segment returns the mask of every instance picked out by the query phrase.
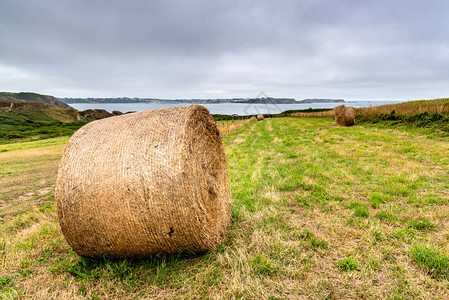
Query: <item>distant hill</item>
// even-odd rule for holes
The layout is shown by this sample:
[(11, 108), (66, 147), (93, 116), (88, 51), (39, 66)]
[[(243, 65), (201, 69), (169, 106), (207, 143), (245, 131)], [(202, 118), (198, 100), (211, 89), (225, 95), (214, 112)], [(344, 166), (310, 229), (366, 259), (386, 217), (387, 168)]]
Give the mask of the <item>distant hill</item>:
[(67, 109), (51, 104), (36, 102), (29, 102), (12, 98), (3, 101), (0, 97), (0, 117), (6, 118), (8, 116), (20, 116), (20, 119), (27, 120), (34, 122), (61, 122), (65, 123), (78, 121), (80, 118), (78, 111), (74, 109)]
[(63, 102), (52, 96), (39, 94), (30, 92), (22, 92), (16, 93), (4, 92), (0, 92), (0, 100), (21, 100), (31, 102), (36, 102), (56, 105), (62, 108), (69, 109), (74, 109), (71, 106)]
[(166, 99), (144, 98), (137, 98), (119, 97), (117, 98), (60, 98), (58, 99), (66, 103), (164, 103), (171, 104), (175, 103), (182, 104), (207, 104), (230, 103), (247, 103), (272, 104), (294, 104), (298, 102), (293, 98), (275, 98), (271, 97), (253, 98), (239, 98), (217, 99)]
[(14, 93), (0, 92), (0, 145), (20, 141), (36, 140), (54, 137), (71, 135), (78, 129), (85, 124), (90, 121), (122, 114), (121, 112), (115, 111), (112, 113), (99, 109), (79, 111), (51, 96), (32, 93)]
[(345, 100), (341, 99), (319, 99), (313, 98), (315, 99), (304, 99), (296, 102), (301, 103), (336, 103), (345, 102)]
[(55, 105), (37, 102), (29, 102), (22, 100), (0, 100), (0, 145), (20, 141), (35, 140), (70, 135), (87, 122), (80, 122), (80, 116), (77, 110), (73, 109), (65, 109)]
[(342, 99), (306, 99), (297, 101), (293, 98), (278, 98), (268, 97), (246, 98), (211, 99), (166, 99), (144, 98), (138, 98), (119, 97), (115, 98), (60, 98), (58, 99), (66, 103), (167, 103), (171, 104), (175, 103), (182, 104), (209, 104), (230, 103), (265, 104), (291, 104), (314, 103), (325, 103), (346, 102)]

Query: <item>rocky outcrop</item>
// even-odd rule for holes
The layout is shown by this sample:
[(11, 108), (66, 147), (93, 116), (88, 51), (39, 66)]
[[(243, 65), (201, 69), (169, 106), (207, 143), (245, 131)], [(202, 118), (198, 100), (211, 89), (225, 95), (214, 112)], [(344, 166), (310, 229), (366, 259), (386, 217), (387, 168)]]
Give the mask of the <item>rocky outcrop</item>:
[(89, 110), (80, 111), (78, 112), (80, 117), (80, 121), (89, 121), (101, 119), (121, 114), (121, 112), (116, 111), (112, 113), (109, 113), (108, 111), (101, 109), (87, 109)]

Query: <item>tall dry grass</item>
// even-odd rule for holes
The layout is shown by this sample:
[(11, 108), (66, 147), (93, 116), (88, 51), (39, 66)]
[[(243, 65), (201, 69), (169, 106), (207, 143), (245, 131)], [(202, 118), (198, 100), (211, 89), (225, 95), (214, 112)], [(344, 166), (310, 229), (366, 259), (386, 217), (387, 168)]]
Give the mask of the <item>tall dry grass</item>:
[(386, 114), (390, 114), (393, 110), (397, 114), (414, 114), (427, 112), (428, 113), (437, 113), (445, 115), (449, 115), (449, 98), (440, 98), (442, 99), (428, 100), (422, 100), (405, 102), (397, 104), (392, 104), (359, 108), (356, 109), (356, 114), (359, 115)]
[(314, 112), (306, 113), (308, 112), (302, 112), (294, 113), (290, 114), (290, 116), (299, 117), (334, 117), (334, 114), (332, 110), (328, 110), (330, 111)]
[(256, 120), (256, 118), (255, 117), (251, 117), (251, 118), (243, 120), (239, 120), (221, 121), (217, 122), (217, 126), (220, 132), (221, 136), (225, 136), (234, 131), (251, 122)]
[[(436, 113), (444, 115), (449, 115), (449, 98), (439, 98), (441, 99), (427, 100), (422, 100), (412, 101), (395, 104), (390, 104), (377, 106), (373, 106), (360, 108), (356, 108), (355, 111), (356, 115), (390, 114), (393, 110), (397, 114), (414, 114), (427, 112), (428, 113)], [(293, 113), (289, 116), (300, 117), (334, 117), (334, 113), (332, 109), (328, 111), (321, 112), (301, 113)]]

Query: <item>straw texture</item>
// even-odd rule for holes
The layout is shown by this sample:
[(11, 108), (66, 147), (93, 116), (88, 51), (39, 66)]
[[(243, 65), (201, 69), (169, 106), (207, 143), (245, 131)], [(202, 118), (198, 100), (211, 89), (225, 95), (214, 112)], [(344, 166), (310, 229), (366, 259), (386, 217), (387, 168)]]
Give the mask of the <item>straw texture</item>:
[(335, 120), (337, 124), (337, 125), (344, 126), (353, 126), (355, 123), (355, 115), (354, 108), (349, 106), (350, 107), (346, 107), (345, 105), (342, 105), (338, 106), (333, 109), (334, 113)]
[(223, 240), (230, 221), (231, 195), (225, 154), (216, 124), (206, 108), (198, 105), (150, 110), (95, 121), (84, 126), (75, 133), (67, 144), (60, 163), (55, 194), (57, 211), (62, 231), (66, 239), (75, 252), (82, 256), (93, 257), (144, 257), (160, 253), (172, 253), (184, 251), (203, 252), (213, 249)]
[(259, 122), (260, 121), (264, 120), (264, 115), (262, 114), (260, 114), (256, 116), (256, 118)]

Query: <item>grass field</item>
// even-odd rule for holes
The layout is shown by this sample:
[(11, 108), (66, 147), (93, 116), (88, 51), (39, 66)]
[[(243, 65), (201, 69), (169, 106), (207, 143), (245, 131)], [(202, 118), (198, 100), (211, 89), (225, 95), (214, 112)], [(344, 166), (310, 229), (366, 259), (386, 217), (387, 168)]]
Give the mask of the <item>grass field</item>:
[(385, 299), (448, 298), (449, 285), (449, 140), (429, 137), (408, 127), (390, 128), (377, 124), (367, 124), (350, 127), (335, 127), (331, 118), (279, 118), (246, 124), (224, 137), (234, 201), (229, 238), (216, 250), (201, 256), (190, 254), (165, 256), (142, 260), (99, 260), (82, 259), (72, 252), (60, 232), (54, 208), (54, 186), (59, 158), (68, 137), (0, 146), (0, 298), (77, 299), (133, 299), (138, 298), (233, 299), (295, 299), (302, 298), (321, 299), (376, 298)]

